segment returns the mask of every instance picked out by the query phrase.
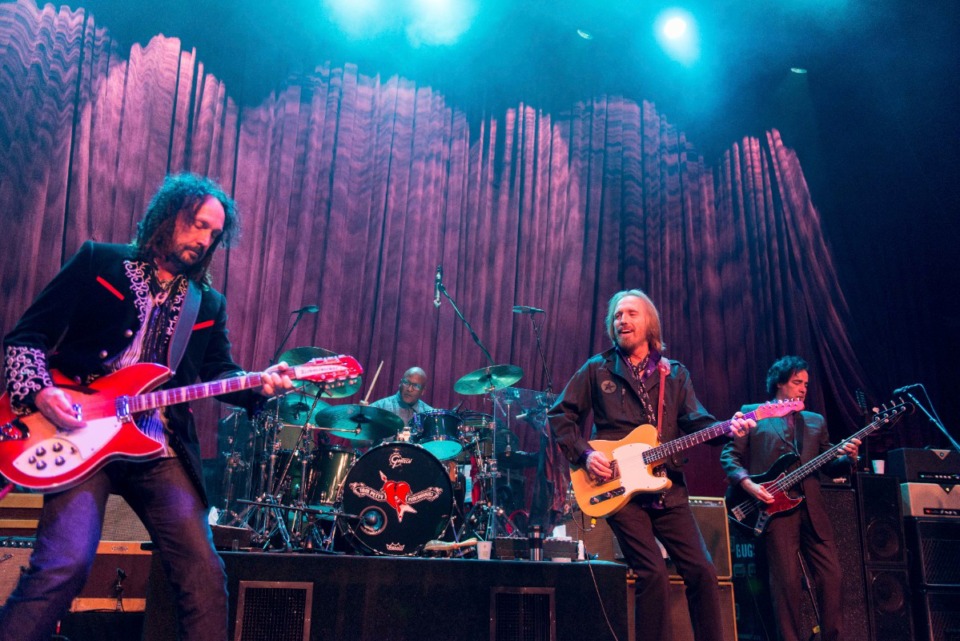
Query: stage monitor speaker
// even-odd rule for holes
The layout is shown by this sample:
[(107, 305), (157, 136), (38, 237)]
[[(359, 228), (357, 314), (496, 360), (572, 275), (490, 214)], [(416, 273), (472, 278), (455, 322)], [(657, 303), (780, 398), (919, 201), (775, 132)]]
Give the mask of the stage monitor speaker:
[(555, 588), (517, 588), (495, 587), (491, 589), (490, 630), (490, 641), (556, 641)]
[(892, 449), (887, 453), (886, 474), (896, 477), (902, 482), (928, 482), (953, 484), (960, 483), (960, 453), (950, 450), (908, 448)]
[[(671, 580), (669, 605), (670, 619), (672, 623), (674, 641), (694, 641), (694, 637), (687, 599), (685, 593), (685, 586), (682, 581)], [(720, 591), (721, 619), (719, 623), (724, 641), (736, 641), (738, 637), (735, 608), (734, 587), (731, 582), (719, 582), (718, 586)]]
[(313, 582), (302, 582), (240, 581), (237, 598), (234, 641), (274, 641), (278, 639), (293, 641), (309, 641), (310, 637), (313, 596)]
[(927, 588), (960, 588), (960, 519), (919, 519), (909, 518), (907, 522), (908, 539), (913, 567), (915, 583)]

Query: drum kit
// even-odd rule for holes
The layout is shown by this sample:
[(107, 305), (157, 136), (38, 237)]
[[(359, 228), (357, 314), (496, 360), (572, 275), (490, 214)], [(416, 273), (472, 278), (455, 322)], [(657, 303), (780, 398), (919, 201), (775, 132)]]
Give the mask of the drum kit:
[[(491, 540), (513, 527), (497, 503), (498, 453), (510, 452), (509, 425), (497, 429), (492, 415), (471, 411), (433, 410), (415, 414), (409, 427), (395, 414), (366, 404), (330, 404), (358, 391), (359, 386), (329, 390), (312, 383), (300, 383), (287, 394), (270, 400), (264, 409), (250, 419), (239, 409), (220, 422), (224, 465), (219, 525), (249, 527), (254, 544), (264, 549), (409, 556), (421, 554), (427, 544), (439, 538), (456, 544), (469, 537)], [(455, 382), (454, 390), (463, 395), (491, 395), (519, 381), (523, 370), (513, 365), (494, 365), (469, 373)], [(465, 516), (463, 494), (455, 491), (464, 464), (473, 465), (480, 498)], [(279, 359), (297, 365), (333, 353), (316, 347), (298, 347), (282, 354)]]

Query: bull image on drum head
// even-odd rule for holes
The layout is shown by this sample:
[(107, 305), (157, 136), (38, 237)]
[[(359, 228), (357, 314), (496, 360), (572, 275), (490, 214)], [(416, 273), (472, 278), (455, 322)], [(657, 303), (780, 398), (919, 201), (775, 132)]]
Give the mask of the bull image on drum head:
[(450, 521), (453, 506), (452, 487), (447, 472), (436, 457), (418, 445), (397, 442), (378, 445), (359, 458), (346, 477), (340, 489), (340, 508), (342, 513), (338, 520), (345, 535), (359, 551), (377, 555), (417, 555), (430, 540), (440, 536)]

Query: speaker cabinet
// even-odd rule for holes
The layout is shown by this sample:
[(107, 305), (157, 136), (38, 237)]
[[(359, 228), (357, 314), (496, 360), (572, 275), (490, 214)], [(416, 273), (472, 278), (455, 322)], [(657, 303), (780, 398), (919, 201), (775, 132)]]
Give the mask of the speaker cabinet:
[[(724, 498), (710, 497), (690, 497), (690, 506), (716, 569), (719, 581), (729, 581), (732, 575), (730, 536)], [(578, 531), (584, 542), (585, 553), (602, 560), (623, 562), (624, 558), (617, 539), (605, 519), (601, 518), (591, 525)], [(672, 579), (680, 579), (674, 564), (667, 554), (661, 547)], [(574, 519), (575, 524), (582, 523), (583, 515), (577, 510)]]
[(889, 476), (861, 474), (856, 477), (860, 511), (861, 538), (863, 543), (864, 561), (866, 566), (885, 565), (905, 566), (906, 561), (906, 549), (903, 531), (900, 501), (900, 488), (897, 479)]
[(914, 582), (925, 588), (960, 588), (960, 519), (907, 519), (908, 544), (912, 553)]
[(234, 641), (274, 641), (278, 639), (287, 639), (291, 641), (309, 641), (310, 635), (313, 595), (313, 582), (303, 582), (239, 581), (236, 611)]
[(918, 592), (919, 612), (923, 626), (919, 628), (918, 641), (957, 641), (960, 637), (960, 590), (926, 590)]
[(491, 589), (490, 632), (490, 641), (556, 641), (556, 613), (554, 588), (514, 588), (496, 587)]

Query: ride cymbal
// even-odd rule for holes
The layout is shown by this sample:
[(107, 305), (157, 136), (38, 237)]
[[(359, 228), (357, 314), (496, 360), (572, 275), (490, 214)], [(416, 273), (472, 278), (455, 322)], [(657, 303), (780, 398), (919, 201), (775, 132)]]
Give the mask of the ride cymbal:
[(485, 394), (495, 390), (505, 388), (514, 384), (522, 378), (523, 373), (520, 367), (512, 365), (493, 365), (472, 372), (461, 377), (454, 385), (454, 389), (458, 394), (471, 395)]
[(331, 406), (316, 415), (315, 422), (319, 428), (329, 428), (329, 434), (350, 440), (376, 442), (397, 434), (403, 427), (403, 419), (385, 410), (370, 406), (349, 404)]

